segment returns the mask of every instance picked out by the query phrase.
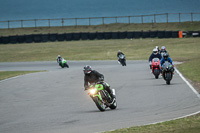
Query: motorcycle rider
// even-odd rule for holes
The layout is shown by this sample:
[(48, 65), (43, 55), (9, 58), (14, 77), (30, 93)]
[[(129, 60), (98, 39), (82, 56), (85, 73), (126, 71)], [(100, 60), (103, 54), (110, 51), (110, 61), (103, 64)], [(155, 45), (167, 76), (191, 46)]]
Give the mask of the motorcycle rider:
[(103, 85), (105, 90), (107, 90), (107, 91), (110, 95), (112, 98), (112, 99), (116, 97), (113, 95), (113, 94), (112, 90), (111, 90), (109, 85), (105, 82), (104, 81), (104, 75), (96, 71), (97, 70), (92, 70), (91, 66), (87, 65), (86, 65), (83, 70), (84, 72), (84, 86), (86, 91), (89, 87), (89, 84), (96, 83), (100, 81), (102, 85)]
[(158, 53), (158, 49), (154, 48), (153, 51), (154, 52), (150, 55), (149, 60), (150, 69), (151, 69), (151, 65), (152, 63), (151, 62), (153, 58), (159, 58), (161, 60), (162, 57), (160, 53)]
[[(164, 53), (163, 56), (163, 57), (160, 62), (161, 74), (163, 71), (162, 72), (163, 67), (162, 69), (164, 63), (166, 62), (164, 61), (167, 61), (171, 63), (174, 69), (174, 65), (172, 59), (170, 58), (168, 53)], [(174, 70), (173, 69), (173, 71), (174, 71)]]
[(158, 50), (158, 53), (160, 53), (160, 51), (159, 46), (154, 47)]
[(59, 64), (62, 60), (62, 58), (59, 54), (57, 57), (57, 61)]
[(121, 59), (119, 57), (121, 54), (125, 56), (124, 53), (123, 53), (119, 50), (117, 54), (118, 59), (118, 63), (122, 62), (121, 61)]
[(169, 55), (168, 51), (167, 51), (165, 46), (162, 46), (160, 52), (160, 53), (162, 57), (164, 53), (168, 53), (168, 55)]

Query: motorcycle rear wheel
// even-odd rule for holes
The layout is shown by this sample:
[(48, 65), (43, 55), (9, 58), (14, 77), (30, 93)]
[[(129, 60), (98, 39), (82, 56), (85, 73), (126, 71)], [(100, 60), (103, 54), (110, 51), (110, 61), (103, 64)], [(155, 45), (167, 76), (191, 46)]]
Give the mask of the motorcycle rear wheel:
[(112, 109), (116, 109), (117, 108), (117, 104), (116, 99), (115, 102), (108, 108)]

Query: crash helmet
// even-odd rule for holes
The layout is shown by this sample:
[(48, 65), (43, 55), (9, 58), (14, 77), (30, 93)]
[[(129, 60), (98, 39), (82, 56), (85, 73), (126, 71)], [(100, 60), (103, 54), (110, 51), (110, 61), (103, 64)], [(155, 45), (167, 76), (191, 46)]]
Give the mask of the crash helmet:
[(165, 46), (162, 46), (161, 49), (161, 51), (165, 51), (166, 50)]
[(153, 50), (153, 54), (156, 55), (158, 53), (158, 49), (154, 48)]
[(58, 59), (59, 58), (62, 56), (58, 55)]
[(90, 74), (92, 70), (91, 66), (87, 65), (86, 65), (83, 70), (84, 72), (84, 74)]
[(169, 56), (169, 54), (168, 53), (164, 53), (163, 56), (164, 59), (167, 60)]
[(159, 50), (159, 47), (158, 46), (154, 47)]

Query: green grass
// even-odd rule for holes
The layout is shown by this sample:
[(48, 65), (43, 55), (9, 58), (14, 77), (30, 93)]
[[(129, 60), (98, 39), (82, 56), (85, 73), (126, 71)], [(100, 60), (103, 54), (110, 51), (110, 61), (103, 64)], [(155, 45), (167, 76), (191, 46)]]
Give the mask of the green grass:
[(200, 64), (200, 58), (196, 59), (183, 63), (185, 64), (178, 65), (178, 68), (185, 76), (186, 77), (195, 82), (200, 82), (200, 68), (199, 70)]
[(149, 125), (144, 126), (140, 126), (128, 128), (121, 129), (113, 131), (105, 132), (106, 133), (199, 133), (200, 129), (200, 114), (198, 114), (196, 115), (180, 119), (169, 121), (161, 123)]
[(199, 42), (200, 42), (200, 38), (183, 38), (181, 39), (177, 38), (175, 39), (132, 39), (134, 40), (127, 39), (105, 40), (98, 40), (90, 41), (92, 40), (80, 41), (75, 41), (55, 42), (39, 43), (25, 44), (27, 43), (21, 44), (14, 44), (0, 45), (0, 62), (26, 61), (50, 61), (55, 60), (58, 54), (64, 57), (68, 60), (116, 60), (116, 54), (119, 49), (126, 54), (128, 60), (148, 60), (149, 56), (152, 52), (152, 50), (157, 44), (160, 48), (163, 44), (167, 48), (173, 60), (180, 61), (186, 61), (195, 59), (199, 58), (199, 51), (200, 47)]
[(20, 75), (28, 74), (29, 73), (40, 72), (42, 71), (0, 71), (0, 80), (2, 80), (13, 77)]

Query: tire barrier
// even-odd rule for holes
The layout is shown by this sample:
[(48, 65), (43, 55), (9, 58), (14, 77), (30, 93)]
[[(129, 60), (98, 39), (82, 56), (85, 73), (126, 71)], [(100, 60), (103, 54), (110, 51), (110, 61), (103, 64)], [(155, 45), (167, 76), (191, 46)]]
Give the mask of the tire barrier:
[(9, 39), (9, 37), (1, 37), (2, 44), (6, 44), (10, 42)]
[(165, 31), (158, 31), (157, 34), (158, 38), (164, 38), (165, 36)]
[(65, 35), (66, 39), (66, 41), (70, 41), (74, 39), (72, 39), (73, 37), (71, 33), (66, 33), (66, 37)]
[(66, 37), (66, 34), (65, 33), (63, 34), (57, 34), (57, 41), (65, 41)]
[(48, 42), (49, 40), (49, 34), (42, 34), (41, 36), (42, 42)]
[(82, 40), (92, 40), (99, 39), (97, 40), (108, 39), (121, 39), (146, 38), (173, 38), (192, 37), (200, 37), (200, 31), (186, 31), (188, 32), (180, 31), (125, 31), (123, 32), (94, 32), (90, 33), (88, 32), (72, 33), (68, 33), (56, 34), (58, 33), (50, 34), (36, 34), (24, 35), (8, 36), (4, 36), (0, 37), (0, 44), (10, 44), (25, 43), (29, 43), (36, 42), (34, 43), (46, 42), (51, 41), (49, 42), (59, 41), (63, 41)]
[(18, 41), (18, 36), (9, 36), (9, 42), (13, 44), (16, 44)]
[(127, 32), (127, 37), (128, 39), (132, 39), (134, 36), (134, 32)]
[(49, 41), (53, 42), (57, 40), (57, 34), (49, 34)]
[(127, 32), (119, 32), (119, 39), (123, 39), (127, 38)]
[(73, 33), (73, 38), (71, 39), (76, 40), (80, 40), (81, 38), (81, 33)]
[(172, 32), (169, 31), (165, 31), (165, 38), (172, 38)]
[(150, 33), (148, 32), (142, 32), (142, 38), (149, 38), (150, 37)]
[(134, 32), (134, 38), (141, 38), (142, 36), (142, 32)]
[(25, 35), (25, 42), (28, 43), (32, 43), (33, 41), (33, 35)]
[(81, 40), (88, 40), (89, 39), (89, 35), (88, 37), (89, 33), (81, 33)]
[(41, 42), (42, 41), (42, 37), (41, 34), (36, 34), (38, 35), (33, 35), (33, 41), (37, 43)]
[(18, 43), (24, 43), (25, 41), (25, 36), (21, 35), (22, 36), (18, 36)]
[(112, 32), (112, 39), (118, 39), (119, 37), (119, 33), (117, 32)]
[(97, 33), (96, 32), (94, 33), (88, 33), (89, 39), (92, 40), (96, 39), (97, 37)]
[(157, 31), (152, 31), (148, 32), (150, 33), (150, 38), (154, 38), (158, 37), (157, 33), (159, 32)]
[(111, 39), (112, 37), (112, 33), (110, 32), (104, 32), (104, 39)]
[(179, 31), (172, 31), (172, 38), (179, 38)]

